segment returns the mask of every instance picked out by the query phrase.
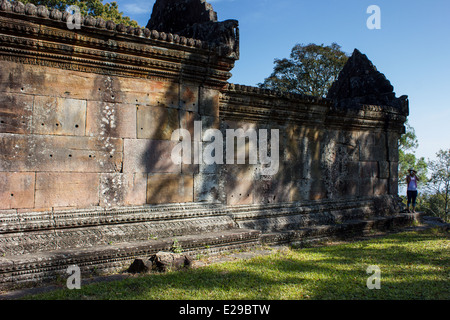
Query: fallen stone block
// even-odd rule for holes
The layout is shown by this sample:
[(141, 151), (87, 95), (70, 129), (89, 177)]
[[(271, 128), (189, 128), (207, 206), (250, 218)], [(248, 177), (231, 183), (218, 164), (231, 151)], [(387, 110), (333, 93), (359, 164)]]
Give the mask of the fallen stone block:
[(152, 270), (152, 266), (153, 264), (151, 260), (147, 259), (135, 259), (133, 263), (131, 265), (127, 270), (128, 273), (136, 274), (141, 273), (146, 273)]
[(171, 270), (179, 270), (191, 267), (192, 262), (192, 258), (187, 255), (170, 253), (171, 252), (160, 252), (149, 258), (153, 263), (153, 269), (159, 272), (165, 272)]

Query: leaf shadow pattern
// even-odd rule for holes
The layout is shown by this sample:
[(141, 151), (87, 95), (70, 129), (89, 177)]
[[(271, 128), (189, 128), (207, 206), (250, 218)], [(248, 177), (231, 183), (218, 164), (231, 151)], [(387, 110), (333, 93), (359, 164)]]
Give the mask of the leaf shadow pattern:
[[(98, 284), (86, 287), (78, 292), (66, 292), (63, 299), (89, 299), (186, 300), (340, 300), (449, 300), (448, 267), (450, 260), (448, 248), (448, 234), (437, 236), (416, 234), (414, 235), (397, 235), (393, 237), (333, 246), (298, 250), (286, 249), (275, 252), (269, 256), (212, 265), (207, 267), (180, 272), (142, 276), (117, 282), (112, 286), (108, 284)], [(371, 265), (378, 265), (381, 270), (381, 290), (368, 290), (367, 285), (367, 268)]]

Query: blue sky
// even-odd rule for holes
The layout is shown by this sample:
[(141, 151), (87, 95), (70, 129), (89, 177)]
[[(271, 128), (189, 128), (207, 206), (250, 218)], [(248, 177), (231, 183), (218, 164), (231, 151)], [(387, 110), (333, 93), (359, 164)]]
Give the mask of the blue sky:
[[(274, 59), (288, 57), (293, 46), (298, 43), (330, 44), (336, 42), (350, 55), (355, 47), (368, 56), (380, 72), (384, 73), (394, 86), (397, 96), (408, 95), (410, 99), (410, 124), (415, 128), (419, 141), (418, 156), (432, 159), (439, 149), (450, 149), (450, 58), (450, 1), (446, 0), (413, 1), (399, 0), (274, 0), (209, 0), (218, 14), (219, 20), (236, 19), (240, 22), (241, 56), (232, 72), (233, 76), (229, 82), (254, 86), (261, 82), (272, 73)], [(142, 26), (146, 26), (155, 0), (116, 0), (121, 11), (135, 20)], [(381, 30), (369, 30), (365, 24), (369, 16), (366, 9), (371, 5), (378, 5), (381, 10)]]

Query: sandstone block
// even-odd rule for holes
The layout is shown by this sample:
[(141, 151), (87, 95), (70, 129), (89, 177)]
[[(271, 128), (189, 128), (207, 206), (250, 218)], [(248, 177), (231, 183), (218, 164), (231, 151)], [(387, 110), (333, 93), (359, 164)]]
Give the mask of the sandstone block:
[(147, 174), (139, 173), (130, 174), (114, 173), (107, 173), (105, 174), (101, 174), (100, 181), (100, 204), (104, 207), (112, 207), (132, 205), (146, 205), (147, 181)]
[(369, 197), (370, 195), (370, 197), (374, 195), (374, 188), (375, 178), (364, 178), (366, 179), (361, 179), (360, 186), (360, 196)]
[(398, 162), (389, 162), (390, 177), (393, 179), (401, 179), (405, 178), (406, 180), (406, 177), (399, 177), (398, 172), (399, 166)]
[(167, 174), (148, 175), (147, 196), (147, 203), (150, 204), (175, 203), (182, 203), (193, 202), (193, 176), (189, 175)]
[(125, 78), (117, 78), (118, 84), (122, 97), (122, 102), (127, 104), (142, 105), (165, 107), (178, 108), (179, 96), (179, 84), (170, 82), (159, 81), (147, 79)]
[(79, 208), (93, 206), (98, 206), (99, 202), (99, 174), (95, 173), (44, 173), (38, 172), (36, 175), (36, 185), (35, 204), (36, 208), (49, 207), (77, 207)]
[(379, 178), (382, 179), (389, 179), (390, 175), (390, 163), (387, 161), (380, 161), (378, 162), (379, 168)]
[(165, 140), (163, 141), (139, 139), (124, 139), (124, 162), (123, 167), (124, 173), (181, 173), (181, 165), (175, 164), (171, 158), (172, 149), (179, 143)]
[(389, 180), (387, 179), (376, 179), (374, 182), (374, 194), (375, 196), (384, 195), (388, 195), (389, 193)]
[[(179, 108), (180, 92), (179, 83), (173, 83), (153, 80), (149, 82), (147, 81), (149, 100), (150, 98), (148, 105), (153, 106), (175, 108)], [(140, 87), (138, 91), (141, 91)]]
[(364, 179), (369, 178), (374, 178), (378, 176), (378, 162), (361, 162), (360, 165), (360, 177)]
[(199, 89), (197, 85), (185, 83), (180, 85), (180, 109), (195, 112), (199, 112)]
[(317, 179), (313, 179), (313, 180), (310, 187), (309, 195), (309, 199), (312, 200), (319, 200), (327, 198), (327, 190), (323, 180)]
[(0, 132), (4, 133), (31, 134), (32, 113), (33, 107), (33, 96), (21, 94), (0, 93)]
[(62, 135), (85, 136), (86, 111), (86, 101), (84, 100), (67, 99), (44, 96), (35, 96), (35, 99), (33, 113), (33, 133), (37, 134), (56, 135)]
[(132, 138), (136, 138), (136, 106), (131, 104), (122, 104), (92, 101), (88, 101), (87, 105), (86, 128), (86, 135), (91, 136), (99, 137)]
[[(189, 111), (183, 110), (179, 110), (180, 122), (179, 128), (189, 131), (191, 138), (192, 141), (196, 138), (194, 130), (195, 126), (195, 121), (200, 121), (202, 120), (200, 116), (197, 113)], [(202, 130), (208, 127), (206, 127), (202, 125)]]
[(220, 94), (218, 90), (210, 89), (211, 88), (200, 87), (199, 98), (199, 113), (203, 116), (211, 116), (217, 118), (219, 117), (219, 98)]
[(35, 207), (34, 206), (35, 173), (23, 172), (0, 172), (0, 209), (8, 209), (31, 208)]
[(194, 202), (206, 202), (213, 203), (219, 200), (220, 193), (218, 175), (214, 174), (207, 174), (201, 173), (203, 174), (198, 174), (194, 176)]
[(225, 182), (225, 186), (224, 188), (228, 205), (236, 205), (253, 204), (253, 194), (255, 185), (255, 181), (257, 178), (257, 173), (258, 167), (249, 165), (227, 165), (223, 167), (222, 180), (223, 178)]
[(293, 197), (293, 187), (294, 183), (286, 180), (279, 180), (275, 177), (267, 179), (262, 179), (255, 181), (254, 191), (253, 196), (253, 203), (256, 204), (280, 203), (285, 202), (291, 202)]
[(45, 135), (24, 135), (0, 134), (0, 171), (46, 171), (69, 172), (119, 172), (122, 168), (122, 151), (123, 147), (122, 140), (106, 137), (95, 138), (91, 137), (81, 137)]
[(0, 71), (0, 87), (6, 92), (57, 97), (72, 99), (99, 101), (114, 103), (126, 103), (133, 104), (138, 103), (143, 104), (156, 102), (159, 97), (168, 97), (172, 91), (174, 98), (169, 99), (178, 107), (179, 94), (178, 93), (178, 84), (173, 84), (161, 82), (150, 82), (144, 79), (125, 78), (56, 68), (43, 66), (38, 67), (31, 65), (2, 61), (2, 68)]
[(148, 106), (137, 106), (137, 138), (141, 139), (164, 140), (170, 140), (174, 131), (180, 128), (178, 109)]
[(302, 179), (297, 181), (293, 181), (294, 183), (291, 194), (291, 201), (295, 202), (297, 201), (310, 200), (311, 180), (309, 179)]

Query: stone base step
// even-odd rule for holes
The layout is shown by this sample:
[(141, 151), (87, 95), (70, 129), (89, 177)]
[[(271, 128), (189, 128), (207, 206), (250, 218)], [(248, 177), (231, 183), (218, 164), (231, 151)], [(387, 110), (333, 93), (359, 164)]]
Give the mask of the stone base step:
[(207, 233), (200, 235), (188, 235), (178, 237), (135, 242), (96, 246), (84, 249), (72, 249), (60, 250), (15, 256), (5, 256), (0, 258), (0, 289), (4, 289), (22, 286), (37, 285), (47, 281), (52, 281), (59, 278), (67, 278), (66, 269), (72, 265), (76, 265), (81, 269), (82, 275), (98, 275), (126, 270), (136, 258), (147, 258), (160, 251), (170, 251), (176, 248), (189, 255), (218, 253), (222, 251), (247, 248), (259, 244), (260, 232), (255, 230), (236, 229)]
[(309, 243), (317, 241), (337, 239), (347, 239), (367, 235), (375, 231), (384, 231), (407, 226), (411, 224), (419, 219), (419, 214), (402, 214), (398, 215), (385, 217), (375, 217), (365, 220), (358, 220), (348, 221), (342, 224), (322, 225), (303, 228), (295, 230), (288, 230), (277, 232), (264, 233), (261, 237), (261, 243), (266, 244), (283, 244), (292, 243), (296, 244)]

